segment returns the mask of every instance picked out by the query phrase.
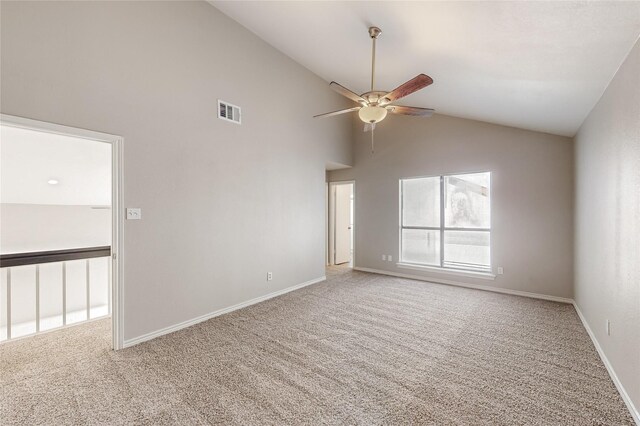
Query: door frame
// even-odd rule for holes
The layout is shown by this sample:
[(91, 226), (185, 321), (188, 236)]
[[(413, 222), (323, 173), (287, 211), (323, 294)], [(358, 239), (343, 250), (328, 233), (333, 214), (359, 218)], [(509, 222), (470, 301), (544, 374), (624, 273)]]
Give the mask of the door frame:
[(111, 207), (112, 215), (111, 268), (112, 285), (111, 294), (112, 344), (114, 351), (124, 348), (124, 314), (123, 310), (124, 302), (123, 246), (124, 234), (123, 193), (123, 152), (124, 138), (120, 136), (67, 126), (36, 120), (4, 114), (0, 114), (0, 124), (8, 126), (38, 131), (75, 137), (83, 139), (111, 144), (112, 150), (111, 156), (112, 182), (112, 203)]
[(356, 180), (349, 180), (345, 181), (335, 181), (329, 182), (328, 189), (328, 258), (328, 265), (335, 265), (335, 199), (336, 195), (335, 186), (353, 184), (353, 195), (354, 201), (353, 206), (354, 228), (352, 234), (352, 243), (353, 249), (351, 263), (353, 268), (355, 268), (356, 238), (357, 227), (356, 226)]

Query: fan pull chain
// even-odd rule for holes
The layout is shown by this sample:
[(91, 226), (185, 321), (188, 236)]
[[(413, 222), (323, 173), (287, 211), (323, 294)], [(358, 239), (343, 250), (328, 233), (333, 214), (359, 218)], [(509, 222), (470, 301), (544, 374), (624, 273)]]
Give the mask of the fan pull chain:
[(374, 151), (374, 128), (372, 128), (371, 131), (371, 152), (373, 155)]

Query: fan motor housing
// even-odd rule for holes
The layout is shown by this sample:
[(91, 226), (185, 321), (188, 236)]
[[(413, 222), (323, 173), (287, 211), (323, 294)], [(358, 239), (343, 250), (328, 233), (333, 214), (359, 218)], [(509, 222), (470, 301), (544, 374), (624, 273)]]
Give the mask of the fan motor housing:
[(367, 101), (369, 105), (376, 105), (382, 101), (387, 93), (390, 93), (387, 91), (370, 91), (359, 95)]

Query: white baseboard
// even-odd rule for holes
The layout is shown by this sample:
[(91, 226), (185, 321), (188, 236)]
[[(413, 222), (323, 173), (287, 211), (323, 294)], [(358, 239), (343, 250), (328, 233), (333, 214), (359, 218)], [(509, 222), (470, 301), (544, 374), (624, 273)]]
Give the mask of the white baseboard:
[[(572, 299), (515, 290), (498, 288), (480, 285), (462, 283), (448, 280), (427, 278), (426, 277), (354, 266), (354, 270), (418, 280), (435, 283), (514, 295), (571, 304), (573, 305), (582, 323), (593, 343), (600, 357), (636, 424), (640, 426), (640, 414), (631, 400), (619, 379), (577, 304)], [(177, 331), (218, 316), (253, 305), (307, 286), (321, 282), (326, 280), (326, 275), (318, 278), (234, 305), (198, 317), (125, 341), (124, 348), (130, 347), (157, 337)]]
[(588, 323), (574, 300), (560, 297), (522, 291), (492, 287), (488, 286), (462, 283), (454, 281), (400, 273), (361, 267), (354, 267), (355, 270), (423, 281), (435, 283), (495, 292), (520, 296), (566, 303), (573, 305), (583, 325), (591, 339), (598, 353), (610, 376), (623, 400), (637, 425), (640, 426), (640, 415), (617, 376), (612, 366), (598, 342)]
[(610, 376), (636, 424), (640, 426), (640, 412), (634, 405), (616, 374), (612, 366), (586, 320), (578, 306), (574, 300), (573, 305), (583, 325), (591, 339), (598, 353)]
[(412, 279), (434, 283), (468, 288), (507, 294), (526, 297), (546, 300), (570, 304), (574, 304), (572, 299), (536, 293), (522, 291), (475, 284), (469, 284), (451, 280), (414, 275), (387, 271), (361, 267), (355, 267), (352, 269), (360, 271), (380, 274), (404, 278)]
[(163, 335), (171, 333), (188, 327), (218, 316), (256, 304), (304, 287), (321, 282), (326, 280), (326, 275), (318, 278), (277, 291), (224, 308), (180, 323), (127, 340), (124, 343), (124, 349)]

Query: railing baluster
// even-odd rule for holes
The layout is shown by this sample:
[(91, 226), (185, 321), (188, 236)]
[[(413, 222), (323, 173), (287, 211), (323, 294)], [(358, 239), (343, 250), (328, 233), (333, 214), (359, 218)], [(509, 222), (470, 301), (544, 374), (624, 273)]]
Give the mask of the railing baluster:
[(88, 321), (90, 318), (90, 268), (89, 259), (86, 259), (86, 308), (87, 310), (86, 317)]
[(36, 265), (36, 320), (36, 333), (40, 331), (40, 265)]
[(7, 340), (11, 340), (11, 268), (7, 268), (7, 288), (6, 292), (7, 300), (7, 318), (6, 322), (7, 332)]
[(62, 312), (63, 326), (66, 325), (66, 262), (62, 262)]
[[(6, 300), (5, 306), (1, 306), (4, 298), (0, 296), (0, 309), (6, 306), (6, 313), (2, 313), (6, 318), (6, 334), (1, 341), (11, 340), (15, 334), (14, 325), (19, 326), (21, 324), (12, 324), (12, 270), (16, 266), (35, 265), (35, 334), (41, 333), (43, 329), (42, 307), (46, 305), (47, 300), (42, 297), (42, 287), (41, 264), (54, 263), (61, 264), (62, 282), (62, 323), (59, 327), (65, 327), (72, 318), (68, 318), (67, 281), (67, 262), (84, 259), (85, 263), (86, 315), (84, 320), (77, 318), (74, 323), (82, 323), (94, 318), (92, 311), (92, 293), (91, 258), (107, 258), (107, 313), (95, 317), (110, 316), (113, 308), (111, 296), (113, 285), (113, 264), (109, 246), (101, 246), (78, 249), (58, 250), (0, 255), (0, 261), (2, 265), (0, 269), (0, 274), (6, 273), (6, 288), (5, 292)], [(102, 304), (100, 310), (105, 309)], [(18, 304), (14, 308), (19, 309)], [(94, 270), (94, 280), (96, 279)]]

